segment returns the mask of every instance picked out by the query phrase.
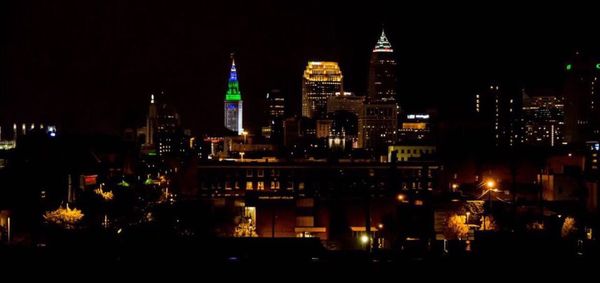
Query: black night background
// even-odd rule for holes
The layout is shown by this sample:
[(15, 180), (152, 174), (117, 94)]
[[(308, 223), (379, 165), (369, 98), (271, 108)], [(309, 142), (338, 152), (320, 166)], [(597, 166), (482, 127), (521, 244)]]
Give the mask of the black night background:
[[(208, 117), (222, 117), (221, 108), (210, 106), (220, 104), (227, 77), (229, 54), (234, 51), (239, 62), (240, 82), (249, 108), (261, 108), (263, 95), (273, 88), (279, 88), (297, 101), (288, 103), (292, 109), (299, 113), (301, 73), (307, 60), (331, 60), (340, 62), (348, 90), (365, 95), (369, 51), (383, 25), (386, 29), (398, 55), (400, 101), (419, 110), (436, 105), (447, 106), (448, 115), (461, 113), (468, 96), (479, 86), (494, 80), (508, 81), (516, 87), (531, 86), (558, 87), (564, 59), (577, 48), (597, 47), (593, 9), (564, 4), (527, 5), (518, 3), (462, 4), (405, 4), (392, 1), (376, 3), (348, 3), (344, 1), (197, 1), (32, 1), (3, 1), (2, 6), (3, 20), (1, 113), (0, 122), (28, 119), (57, 121), (66, 131), (117, 133), (142, 121), (136, 113), (144, 110), (149, 92), (167, 91), (183, 116), (189, 117), (184, 123), (195, 131), (215, 130), (218, 125), (207, 123)], [(248, 114), (246, 118), (252, 127), (258, 129), (262, 116)]]

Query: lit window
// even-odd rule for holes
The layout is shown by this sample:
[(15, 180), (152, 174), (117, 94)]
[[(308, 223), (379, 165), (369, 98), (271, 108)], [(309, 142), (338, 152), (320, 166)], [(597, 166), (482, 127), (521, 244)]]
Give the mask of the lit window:
[(264, 190), (264, 182), (262, 181), (260, 181), (257, 183), (258, 187), (257, 185), (257, 190)]
[(253, 182), (249, 181), (247, 182), (246, 183), (246, 190), (253, 190)]

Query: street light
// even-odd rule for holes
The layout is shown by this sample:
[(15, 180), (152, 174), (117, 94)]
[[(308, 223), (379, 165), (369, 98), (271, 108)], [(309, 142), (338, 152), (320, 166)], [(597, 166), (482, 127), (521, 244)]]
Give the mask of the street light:
[(496, 187), (496, 182), (493, 180), (491, 179), (487, 181), (486, 182), (485, 184), (489, 191), (490, 190), (494, 189), (495, 185)]
[[(488, 200), (489, 204), (489, 212), (485, 214), (487, 214), (491, 213), (492, 207), (492, 199), (491, 197), (493, 192), (495, 191), (496, 183), (493, 179), (490, 179), (485, 182), (485, 186), (487, 187)], [(486, 219), (484, 214), (484, 225), (483, 229), (486, 230)], [(489, 215), (488, 218), (489, 220)]]
[(362, 244), (366, 244), (368, 243), (370, 239), (368, 235), (367, 234), (363, 234), (360, 238), (360, 240)]
[(243, 129), (242, 134), (244, 138), (244, 144), (248, 143), (247, 142), (247, 137), (248, 133), (245, 129), (244, 131)]
[(407, 197), (403, 194), (398, 194), (397, 196), (397, 200), (401, 202), (404, 202), (406, 198)]

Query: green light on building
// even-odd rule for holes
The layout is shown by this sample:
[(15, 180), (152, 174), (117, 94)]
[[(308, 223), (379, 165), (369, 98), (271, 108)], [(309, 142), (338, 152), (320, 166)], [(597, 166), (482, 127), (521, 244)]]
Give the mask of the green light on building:
[(228, 84), (228, 89), (226, 93), (226, 98), (225, 96), (226, 101), (237, 101), (241, 100), (241, 93), (239, 89), (239, 84), (237, 80), (233, 81), (230, 81)]
[(572, 70), (572, 66), (573, 68), (572, 64), (567, 64), (566, 67), (567, 72), (568, 71)]
[(595, 65), (596, 69), (600, 69), (600, 63), (598, 63)]
[(230, 71), (230, 75), (228, 83), (228, 89), (226, 93), (225, 100), (228, 101), (237, 101), (241, 100), (241, 93), (239, 87), (239, 83), (237, 77), (237, 72), (235, 64), (235, 63), (232, 59), (232, 63)]

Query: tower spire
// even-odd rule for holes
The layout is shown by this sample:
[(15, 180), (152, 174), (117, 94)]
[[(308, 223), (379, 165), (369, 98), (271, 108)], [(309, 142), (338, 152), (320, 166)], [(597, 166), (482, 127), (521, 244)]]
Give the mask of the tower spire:
[(373, 50), (373, 52), (393, 52), (393, 50), (391, 44), (388, 39), (382, 26), (382, 31), (380, 36)]
[(237, 76), (237, 72), (235, 62), (234, 55), (235, 54), (231, 53), (231, 65), (229, 78), (228, 83), (228, 91), (227, 89), (225, 100), (228, 101), (236, 101), (241, 100), (241, 93), (239, 89), (239, 84)]
[(228, 88), (225, 95), (225, 104), (224, 113), (225, 119), (224, 123), (226, 128), (232, 131), (236, 132), (241, 135), (243, 131), (243, 117), (242, 113), (243, 109), (243, 103), (240, 90), (237, 76), (237, 72), (233, 52), (230, 55), (231, 60), (231, 64), (229, 77), (228, 84)]

